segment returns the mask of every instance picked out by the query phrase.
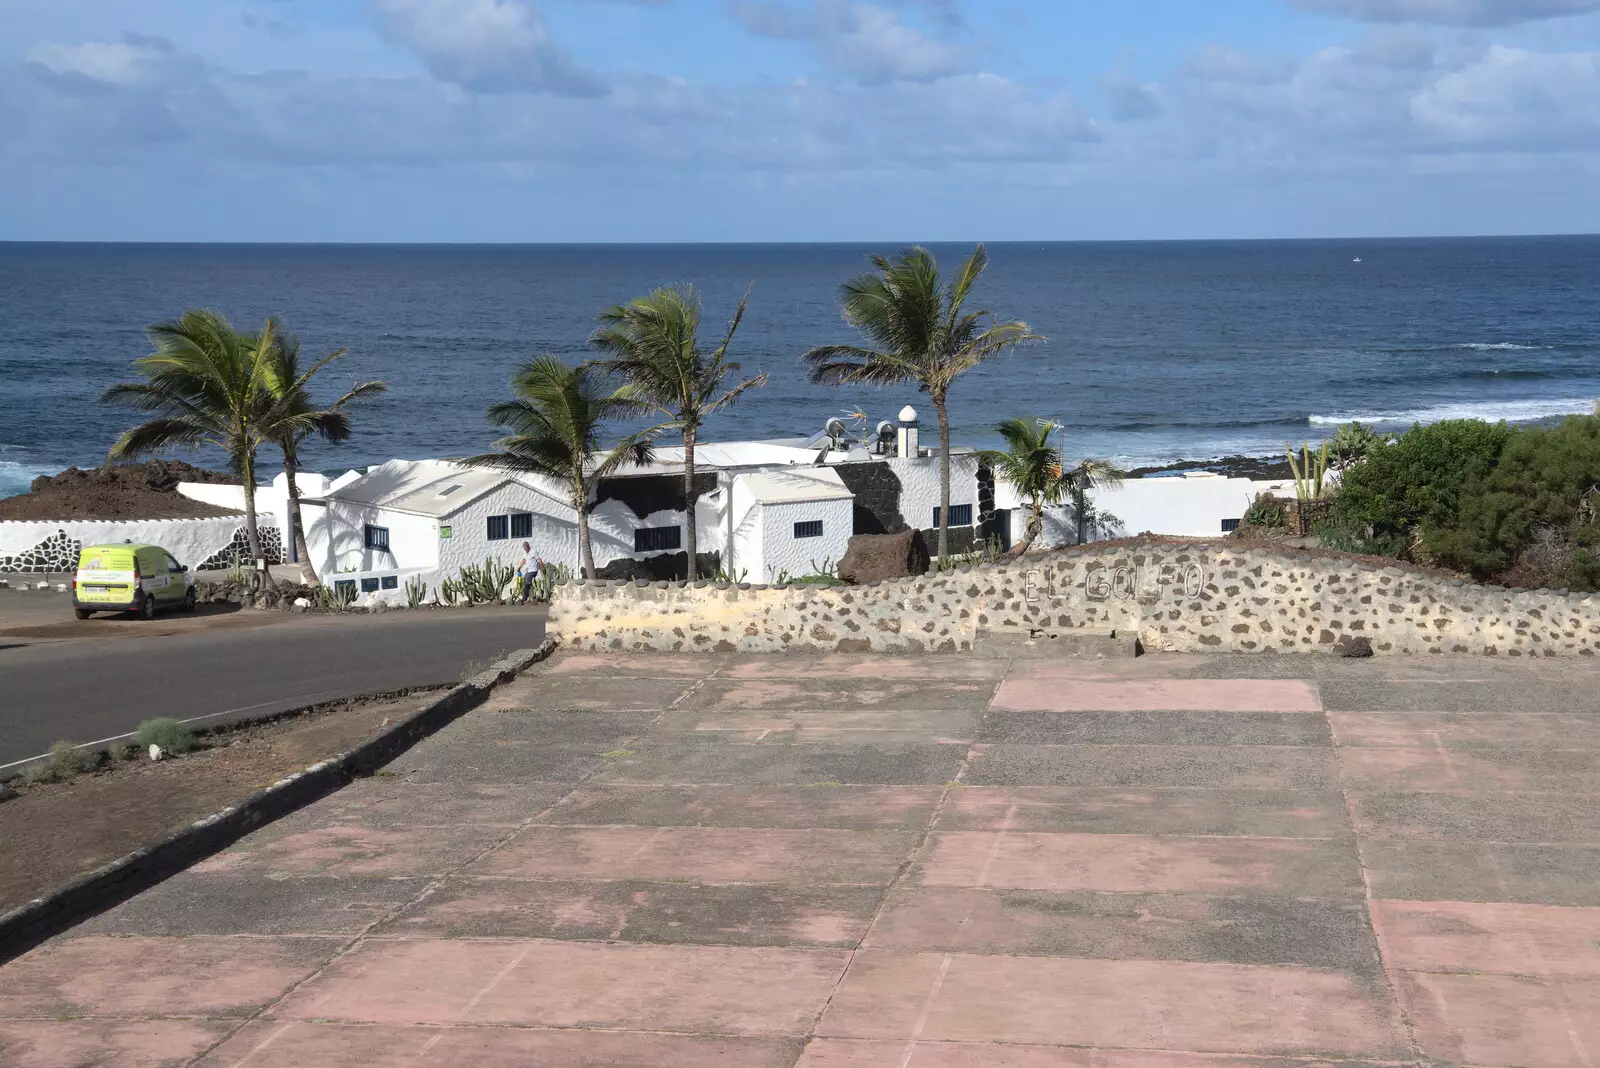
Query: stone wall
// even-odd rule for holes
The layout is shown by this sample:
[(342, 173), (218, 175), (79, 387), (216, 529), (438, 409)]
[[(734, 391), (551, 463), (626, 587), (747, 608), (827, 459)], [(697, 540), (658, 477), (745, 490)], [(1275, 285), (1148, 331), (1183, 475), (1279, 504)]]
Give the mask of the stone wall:
[(1150, 542), (1076, 548), (1020, 563), (988, 565), (867, 586), (838, 588), (735, 586), (701, 583), (570, 583), (555, 592), (549, 623), (570, 647), (609, 650), (958, 652), (1092, 632), (1135, 632), (1146, 651), (1311, 652), (1330, 649), (1343, 635), (1367, 637), (1378, 654), (1593, 655), (1600, 642), (1600, 595), (1483, 587), (1425, 572), (1332, 555), (1199, 543)]
[[(228, 567), (235, 552), (247, 559), (247, 535), (239, 517), (228, 517), (154, 520), (0, 521), (0, 573), (23, 574), (70, 574), (76, 571), (79, 552), (83, 545), (129, 542), (162, 545), (181, 563), (195, 570)], [(281, 563), (285, 557), (282, 534), (267, 514), (258, 515), (258, 531), (264, 553), (272, 563)]]

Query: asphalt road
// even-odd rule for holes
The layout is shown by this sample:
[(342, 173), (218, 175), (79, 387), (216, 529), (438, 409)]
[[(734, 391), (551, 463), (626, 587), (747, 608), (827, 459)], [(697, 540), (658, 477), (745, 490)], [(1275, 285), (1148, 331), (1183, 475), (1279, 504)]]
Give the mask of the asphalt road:
[(0, 767), (42, 754), (58, 739), (91, 744), (125, 735), (146, 719), (163, 714), (208, 725), (359, 694), (455, 682), (512, 650), (536, 646), (544, 637), (543, 610), (501, 607), (340, 616), (280, 616), (275, 613), (242, 613), (221, 617), (162, 617), (142, 625), (105, 617), (57, 625), (0, 629)]

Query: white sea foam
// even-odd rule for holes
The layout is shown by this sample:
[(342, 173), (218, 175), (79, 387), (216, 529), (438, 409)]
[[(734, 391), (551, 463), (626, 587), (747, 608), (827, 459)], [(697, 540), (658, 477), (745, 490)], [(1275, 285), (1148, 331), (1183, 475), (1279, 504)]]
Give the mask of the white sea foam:
[(52, 472), (35, 465), (28, 465), (6, 460), (0, 460), (0, 498), (12, 496), (28, 492), (35, 477)]
[(1466, 343), (1456, 346), (1457, 348), (1476, 351), (1527, 351), (1544, 350), (1552, 346), (1522, 344), (1506, 342), (1499, 343)]
[(1366, 424), (1407, 426), (1418, 423), (1430, 423), (1451, 419), (1480, 419), (1491, 422), (1502, 420), (1513, 423), (1530, 422), (1573, 414), (1586, 414), (1594, 410), (1595, 398), (1568, 398), (1543, 400), (1469, 402), (1414, 409), (1383, 412), (1369, 411), (1311, 415), (1308, 421), (1313, 425), (1338, 425), (1356, 421)]

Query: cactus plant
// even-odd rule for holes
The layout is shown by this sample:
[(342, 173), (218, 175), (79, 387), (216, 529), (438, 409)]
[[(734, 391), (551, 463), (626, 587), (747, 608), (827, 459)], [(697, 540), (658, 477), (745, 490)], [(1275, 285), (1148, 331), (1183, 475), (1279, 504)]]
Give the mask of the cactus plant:
[(1294, 480), (1298, 501), (1320, 500), (1325, 494), (1325, 479), (1328, 468), (1328, 444), (1324, 440), (1318, 453), (1312, 454), (1308, 442), (1303, 442), (1301, 455), (1298, 460), (1294, 451), (1286, 442), (1286, 453)]
[(427, 592), (427, 583), (419, 576), (414, 575), (407, 579), (404, 589), (408, 608), (417, 608), (423, 601)]

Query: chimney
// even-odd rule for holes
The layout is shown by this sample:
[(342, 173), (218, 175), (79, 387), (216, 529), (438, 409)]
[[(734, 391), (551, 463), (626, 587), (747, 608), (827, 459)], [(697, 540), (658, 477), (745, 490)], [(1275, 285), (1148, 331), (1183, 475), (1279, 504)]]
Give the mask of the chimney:
[(914, 458), (919, 455), (919, 433), (917, 423), (917, 411), (908, 404), (900, 411), (897, 438), (897, 451), (899, 456)]

